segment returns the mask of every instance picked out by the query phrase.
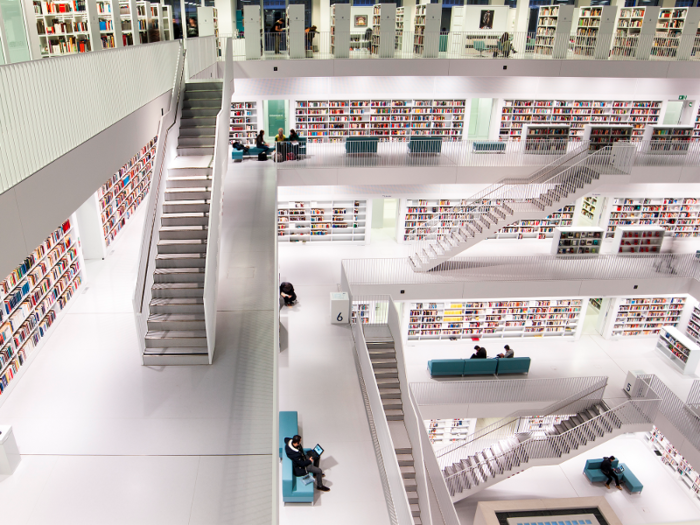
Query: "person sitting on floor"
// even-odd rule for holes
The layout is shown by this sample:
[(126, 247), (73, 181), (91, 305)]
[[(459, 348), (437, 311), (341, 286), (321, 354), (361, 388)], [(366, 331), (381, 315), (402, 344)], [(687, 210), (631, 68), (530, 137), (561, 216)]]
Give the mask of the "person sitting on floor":
[(295, 293), (294, 288), (292, 284), (287, 282), (283, 282), (280, 286), (280, 296), (283, 298), (285, 306), (292, 307), (295, 302), (297, 301), (297, 297)]

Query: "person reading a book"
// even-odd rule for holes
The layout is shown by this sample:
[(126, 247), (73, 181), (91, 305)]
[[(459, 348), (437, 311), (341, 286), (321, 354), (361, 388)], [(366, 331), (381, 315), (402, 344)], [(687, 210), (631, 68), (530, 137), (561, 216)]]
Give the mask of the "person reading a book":
[(510, 347), (509, 345), (505, 345), (504, 348), (505, 352), (497, 354), (498, 359), (499, 358), (513, 358), (514, 356), (514, 352)]
[(487, 357), (487, 352), (485, 348), (478, 345), (477, 344), (474, 348), (475, 352), (470, 358), (471, 359), (486, 359)]
[(260, 130), (258, 135), (256, 137), (256, 147), (259, 149), (263, 150), (263, 152), (267, 154), (271, 151), (271, 149), (267, 143), (264, 141), (265, 130)]
[(301, 436), (296, 435), (291, 438), (284, 438), (286, 455), (292, 461), (293, 469), (293, 474), (298, 477), (304, 476), (310, 473), (316, 478), (316, 488), (321, 491), (327, 492), (331, 489), (323, 485), (323, 479), (324, 475), (320, 466), (320, 456), (310, 451), (309, 454), (313, 459), (309, 459), (304, 451), (301, 441)]

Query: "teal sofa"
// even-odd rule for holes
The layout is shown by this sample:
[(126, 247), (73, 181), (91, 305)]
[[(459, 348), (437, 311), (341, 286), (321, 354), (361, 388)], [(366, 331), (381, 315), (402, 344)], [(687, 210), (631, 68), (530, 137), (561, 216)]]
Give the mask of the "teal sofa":
[(476, 141), (473, 144), (472, 148), (475, 153), (505, 153), (506, 147), (506, 142)]
[(441, 137), (412, 137), (409, 138), (408, 149), (409, 153), (416, 154), (414, 153), (424, 154), (428, 153), (433, 154), (437, 154), (441, 153), (442, 144), (443, 142)]
[(498, 366), (497, 369), (497, 375), (510, 374), (528, 374), (531, 361), (530, 357), (514, 357), (512, 358), (505, 358), (497, 359)]
[(465, 364), (463, 374), (464, 376), (479, 375), (495, 375), (497, 370), (498, 363), (498, 359), (464, 359)]
[(439, 360), (432, 360), (428, 361), (428, 367), (431, 377), (452, 376), (459, 376), (463, 375), (464, 367), (464, 359), (443, 359)]
[(379, 137), (363, 136), (358, 136), (356, 137), (347, 137), (345, 143), (345, 149), (347, 154), (368, 153), (377, 153), (378, 149)]
[(283, 502), (309, 503), (313, 503), (314, 497), (314, 482), (306, 485), (297, 477), (293, 475), (292, 463), (284, 451), (285, 445), (284, 439), (292, 437), (298, 433), (298, 414), (296, 411), (290, 412), (281, 412), (279, 414), (279, 453), (282, 460), (282, 482)]
[[(602, 464), (603, 458), (587, 460), (583, 472), (590, 482), (595, 483), (599, 482), (604, 484), (607, 480), (607, 476), (600, 471), (600, 465)], [(624, 468), (623, 474), (617, 474), (621, 479), (622, 484), (632, 493), (640, 493), (643, 489), (643, 485), (625, 464), (620, 465)], [(619, 460), (615, 459), (611, 464), (615, 468), (619, 466)]]

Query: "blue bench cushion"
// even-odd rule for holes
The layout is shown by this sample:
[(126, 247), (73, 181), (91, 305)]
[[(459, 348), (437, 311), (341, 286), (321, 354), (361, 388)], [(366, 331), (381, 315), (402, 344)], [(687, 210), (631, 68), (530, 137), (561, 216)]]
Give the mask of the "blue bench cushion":
[(233, 149), (231, 158), (234, 160), (242, 160), (243, 158), (243, 150), (237, 150)]
[[(600, 465), (602, 464), (603, 458), (599, 458), (597, 459), (587, 460), (584, 469), (584, 473), (588, 479), (592, 482), (604, 482), (607, 480), (607, 476), (600, 471)], [(614, 468), (618, 466), (619, 460), (615, 459), (612, 463)]]
[(408, 148), (410, 153), (440, 153), (442, 146), (442, 137), (411, 137), (409, 141)]
[(515, 357), (511, 358), (502, 358), (498, 360), (497, 375), (506, 374), (528, 373), (531, 361), (530, 357)]
[(640, 493), (643, 489), (643, 485), (636, 477), (627, 467), (624, 463), (623, 465), (624, 469), (622, 482), (628, 489), (632, 493)]
[[(296, 502), (309, 503), (313, 502), (314, 496), (314, 490), (315, 484), (311, 483), (307, 485), (302, 482), (301, 479), (293, 475), (292, 463), (285, 453), (283, 457), (282, 480), (283, 502)], [(311, 449), (306, 449), (307, 453)]]
[(441, 359), (439, 360), (430, 360), (428, 363), (428, 368), (432, 377), (439, 376), (462, 376), (464, 368), (464, 359)]
[(293, 436), (298, 434), (298, 411), (279, 411), (279, 454), (280, 458), (285, 457), (284, 450), (285, 447), (284, 438)]
[(377, 137), (362, 136), (360, 137), (346, 137), (345, 147), (346, 153), (377, 153), (379, 138)]
[(492, 153), (505, 153), (506, 146), (506, 142), (473, 142), (473, 152)]
[(463, 375), (467, 376), (472, 375), (492, 375), (496, 374), (498, 363), (498, 359), (465, 359), (464, 371)]

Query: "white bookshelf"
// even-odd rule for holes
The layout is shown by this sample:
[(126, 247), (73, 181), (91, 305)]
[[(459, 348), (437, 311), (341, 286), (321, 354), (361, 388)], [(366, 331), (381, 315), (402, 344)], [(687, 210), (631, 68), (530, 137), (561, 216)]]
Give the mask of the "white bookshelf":
[(287, 5), (286, 16), (286, 23), (285, 27), (287, 38), (287, 48), (290, 58), (298, 59), (306, 57), (306, 41), (305, 24), (304, 5), (299, 4)]
[(600, 29), (603, 12), (603, 6), (578, 7), (578, 14), (573, 49), (573, 54), (581, 56), (595, 56), (596, 42)]
[(244, 142), (249, 142), (254, 143), (259, 128), (258, 123), (258, 109), (256, 100), (251, 102), (231, 102), (230, 129), (229, 139)]
[(141, 44), (145, 44), (149, 43), (149, 35), (148, 31), (151, 23), (151, 11), (150, 2), (146, 1), (136, 1), (136, 21), (138, 29), (138, 39)]
[(403, 50), (404, 40), (404, 35), (405, 11), (405, 7), (397, 7), (396, 10), (395, 35), (395, 49), (400, 51)]
[(295, 100), (295, 128), (299, 134), (308, 137), (309, 142), (338, 142), (349, 136), (379, 136), (381, 141), (404, 141), (413, 136), (438, 136), (446, 140), (461, 140), (464, 129), (466, 100), (396, 99), (370, 100), (317, 100)]
[(544, 299), (511, 299), (480, 301), (418, 302), (408, 302), (408, 340), (431, 341), (441, 340), (445, 341), (477, 338), (488, 339), (503, 339), (537, 337), (576, 338), (580, 332), (582, 307), (586, 305), (586, 300), (578, 298), (566, 299)]
[(336, 243), (340, 242), (365, 244), (369, 239), (369, 222), (367, 200), (320, 200), (318, 201), (291, 201), (278, 203), (278, 242), (323, 242)]
[(569, 41), (574, 11), (574, 7), (569, 5), (555, 5), (539, 7), (534, 50), (535, 54), (549, 56), (558, 59), (566, 58), (568, 50)]
[(150, 3), (151, 19), (151, 27), (158, 30), (158, 35), (159, 41), (165, 40), (163, 29), (163, 12), (162, 5), (158, 3)]
[(372, 26), (372, 37), (370, 49), (371, 54), (377, 55), (381, 58), (392, 58), (394, 54), (396, 23), (396, 4), (390, 3), (384, 3), (373, 5)]
[(434, 58), (438, 56), (439, 48), (441, 13), (442, 9), (440, 4), (434, 4), (430, 3), (417, 5), (415, 9), (413, 51), (415, 55), (430, 58)]
[(604, 125), (594, 124), (585, 125), (583, 139), (585, 141), (589, 141), (589, 151), (596, 151), (612, 145), (617, 142), (622, 141), (632, 141), (634, 130), (633, 126), (624, 124), (619, 125), (609, 124)]
[(356, 324), (356, 323), (365, 324), (385, 322), (387, 312), (388, 304), (387, 302), (370, 301), (353, 301), (351, 317), (351, 323)]
[[(675, 57), (684, 27), (686, 17), (688, 13), (688, 8), (660, 8), (659, 15), (656, 26), (656, 32), (651, 51), (651, 56), (655, 57), (668, 58)], [(697, 22), (695, 27), (697, 30)]]
[(164, 4), (160, 6), (162, 11), (162, 25), (161, 34), (164, 40), (174, 40), (173, 29), (172, 11), (170, 6)]
[(424, 424), (430, 441), (436, 449), (442, 445), (454, 442), (466, 441), (470, 435), (474, 433), (477, 419), (434, 419), (432, 420), (424, 420)]
[(336, 58), (349, 58), (350, 45), (351, 17), (351, 6), (348, 4), (333, 4), (331, 7), (331, 54)]
[(695, 237), (700, 236), (700, 199), (692, 198), (670, 198), (613, 198), (606, 228), (606, 237), (613, 237), (619, 227), (636, 226), (659, 226), (674, 237)]
[(566, 152), (570, 134), (570, 125), (566, 124), (528, 124), (523, 127), (523, 136), (525, 139), (525, 152), (531, 154), (561, 154)]
[(82, 282), (84, 264), (82, 257), (75, 219), (72, 217), (58, 228), (9, 275), (0, 284), (0, 303), (2, 307), (0, 315), (0, 394), (6, 394), (33, 350), (37, 347)]
[(644, 19), (645, 7), (626, 7), (621, 8), (616, 22), (615, 31), (611, 53), (611, 57), (630, 58), (634, 58), (634, 51), (641, 34)]
[(92, 51), (96, 46), (101, 47), (95, 40), (99, 38), (99, 27), (91, 28), (89, 22), (88, 1), (92, 2), (89, 8), (97, 10), (94, 0), (77, 0), (56, 2), (41, 0), (33, 0), (33, 8), (36, 20), (35, 25), (38, 36), (39, 52), (41, 57), (50, 57), (76, 53)]
[(595, 223), (600, 213), (600, 205), (598, 197), (588, 196), (583, 198), (580, 212), (584, 217), (590, 221)]
[(137, 13), (136, 2), (132, 0), (119, 2), (121, 24), (123, 37), (123, 42), (125, 46), (130, 45), (136, 45), (140, 44), (139, 29), (139, 23)]
[(638, 226), (621, 226), (616, 229), (614, 236), (615, 253), (660, 253), (665, 233), (665, 229), (657, 226), (643, 225)]
[(646, 127), (643, 139), (646, 144), (645, 153), (649, 154), (664, 155), (684, 155), (688, 152), (694, 129), (693, 126), (678, 126), (654, 125)]
[(673, 326), (665, 326), (659, 332), (659, 337), (656, 348), (686, 375), (694, 375), (698, 364), (700, 361), (700, 347), (688, 337)]
[(586, 125), (592, 124), (603, 125), (632, 125), (632, 137), (641, 139), (646, 125), (657, 124), (662, 106), (662, 101), (602, 100), (554, 100), (508, 99), (503, 102), (499, 135), (501, 139), (519, 140), (523, 133), (523, 126), (528, 125), (570, 125), (569, 139), (583, 139)]
[(691, 314), (688, 324), (687, 329), (687, 333), (692, 340), (696, 343), (700, 343), (700, 307), (697, 305), (695, 305)]
[(103, 49), (108, 49), (123, 46), (123, 39), (121, 29), (121, 22), (118, 5), (117, 1), (107, 0), (100, 0), (96, 2), (97, 17), (100, 33), (101, 45)]
[(606, 338), (646, 336), (656, 336), (662, 328), (670, 326), (675, 327), (680, 320), (686, 300), (684, 296), (669, 296), (639, 297), (622, 297), (613, 299), (612, 311), (614, 315), (613, 321), (604, 332)]
[(552, 248), (552, 255), (599, 255), (604, 237), (604, 229), (596, 227), (558, 227), (554, 229)]

